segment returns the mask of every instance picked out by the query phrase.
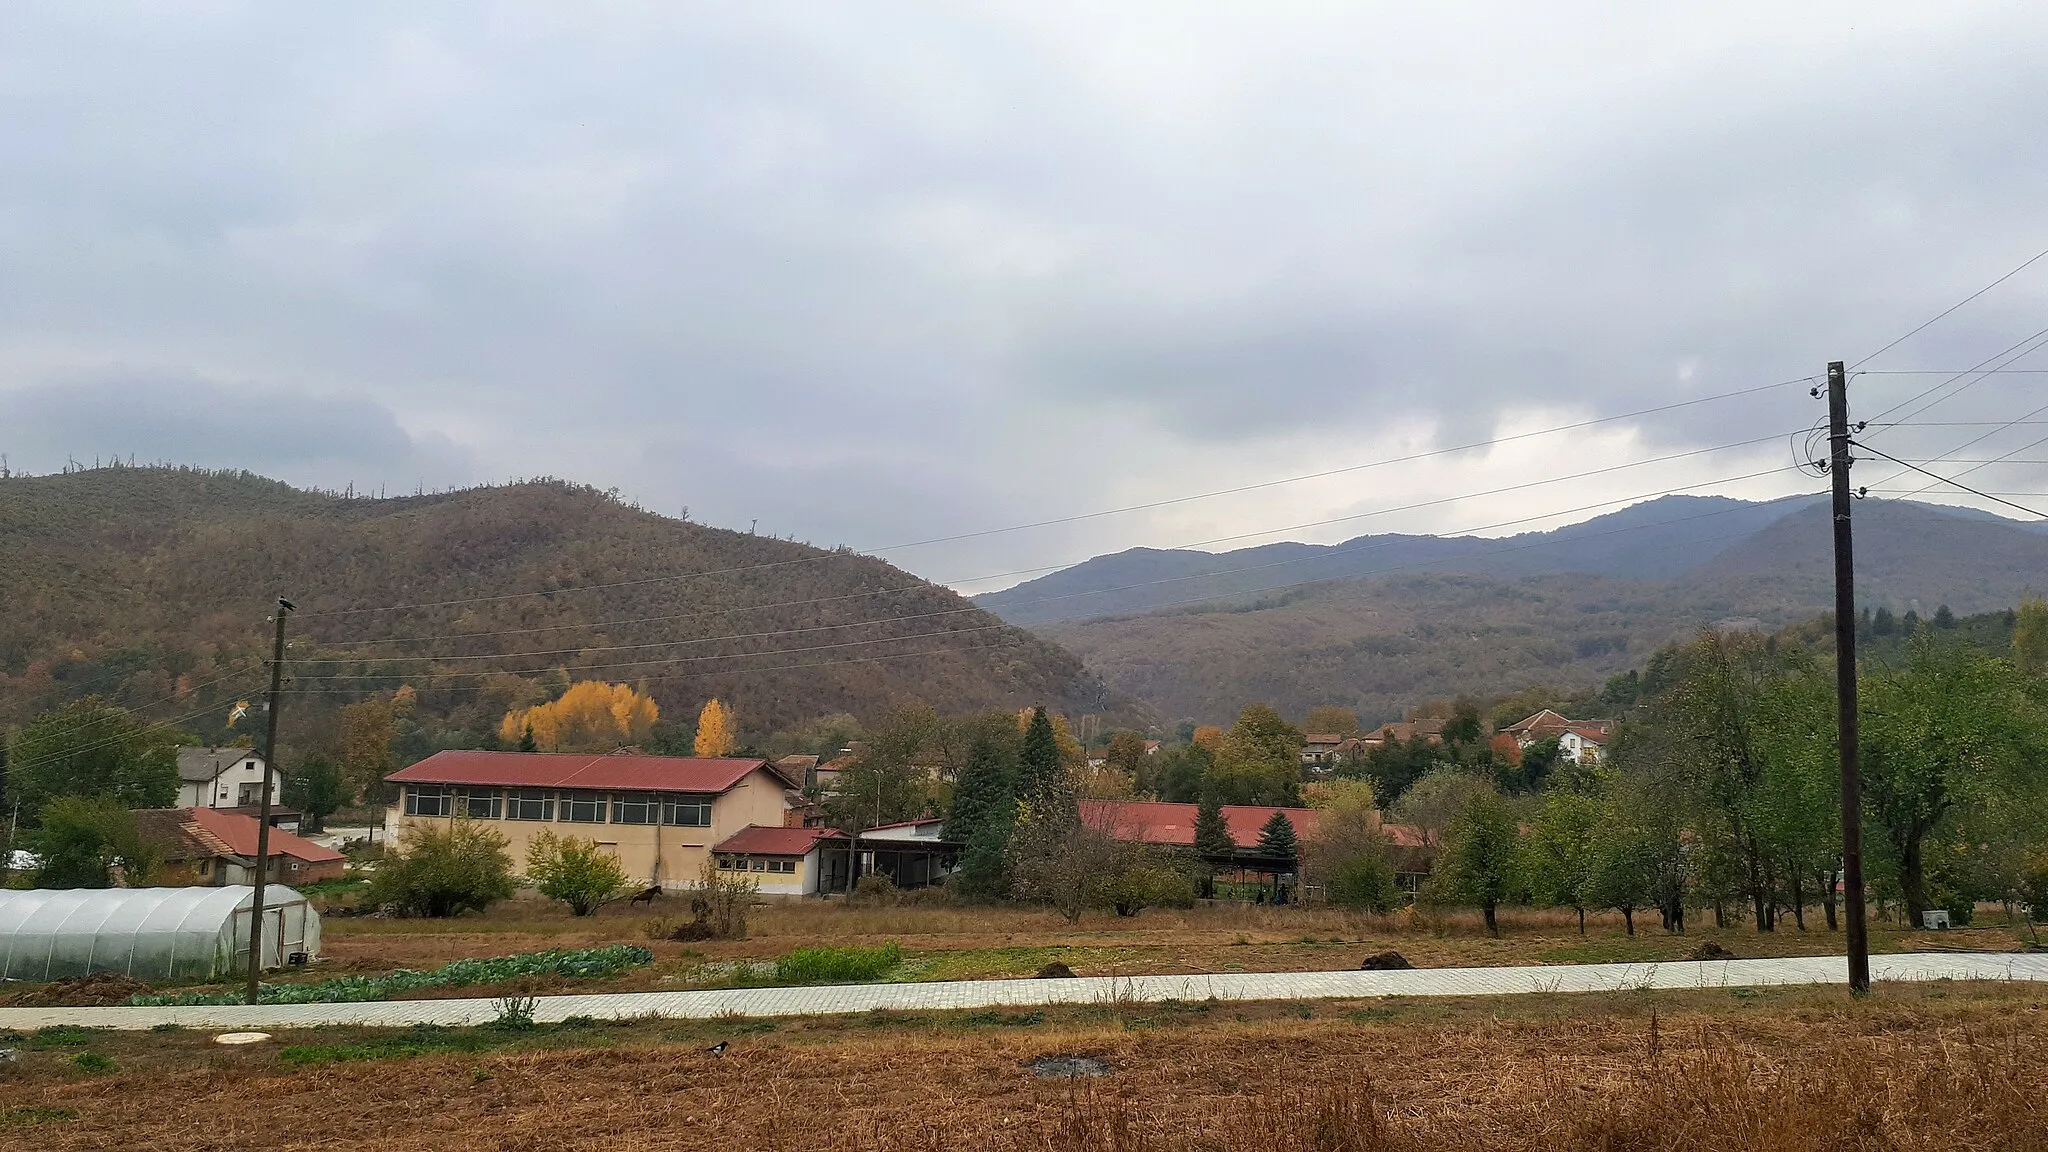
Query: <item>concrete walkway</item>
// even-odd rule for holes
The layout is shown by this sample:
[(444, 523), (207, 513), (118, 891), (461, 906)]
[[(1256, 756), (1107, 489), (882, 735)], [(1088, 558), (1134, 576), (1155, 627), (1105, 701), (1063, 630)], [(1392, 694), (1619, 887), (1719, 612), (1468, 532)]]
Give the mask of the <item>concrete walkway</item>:
[[(551, 1024), (571, 1017), (704, 1019), (728, 1015), (759, 1017), (916, 1010), (1038, 1006), (1047, 1004), (1227, 1000), (1244, 1001), (1403, 996), (1434, 997), (1843, 983), (1846, 963), (1840, 956), (1722, 961), (1408, 970), (1391, 972), (1241, 973), (1202, 975), (1026, 979), (545, 996), (537, 999), (535, 1021)], [(415, 1024), (474, 1025), (490, 1022), (500, 1013), (496, 1001), (485, 998), (291, 1005), (160, 1007), (0, 1008), (0, 1028), (25, 1029), (64, 1025), (140, 1030), (163, 1024), (212, 1029), (311, 1027), (321, 1025), (411, 1026)], [(1875, 981), (2000, 980), (2048, 981), (2048, 954), (1976, 953), (1914, 953), (1872, 957)]]

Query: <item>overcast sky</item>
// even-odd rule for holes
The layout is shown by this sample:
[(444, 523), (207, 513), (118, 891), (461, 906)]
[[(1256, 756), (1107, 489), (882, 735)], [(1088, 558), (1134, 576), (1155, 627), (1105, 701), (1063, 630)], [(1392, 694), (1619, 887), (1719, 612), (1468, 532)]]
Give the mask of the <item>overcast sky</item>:
[[(114, 456), (247, 468), (303, 484), (401, 491), (548, 474), (610, 487), (668, 515), (871, 550), (1329, 470), (1818, 373), (1831, 358), (1855, 362), (2048, 246), (2048, 8), (2032, 3), (1644, 4), (825, 4), (351, 3), (10, 3), (0, 10), (0, 449), (17, 471)], [(977, 590), (1123, 546), (1341, 539), (1377, 530), (1506, 532), (1592, 515), (1567, 510), (1676, 488), (1763, 497), (1821, 483), (1787, 473), (1723, 482), (1791, 462), (1784, 436), (1823, 414), (1801, 386), (1452, 456), (887, 554), (919, 574)], [(2048, 259), (1868, 365), (1889, 370), (1967, 368), (2048, 325)], [(2048, 375), (1986, 378), (1920, 420), (2007, 420), (2048, 402)], [(1987, 427), (1889, 430), (1876, 444), (1917, 459), (1956, 449)], [(1942, 378), (1865, 375), (1853, 384), (1866, 417)], [(1480, 498), (1450, 497), (1765, 437), (1771, 441)], [(1969, 479), (1999, 492), (2048, 492), (2048, 466), (1992, 465)], [(1969, 461), (2019, 449), (2048, 428), (2024, 424), (1954, 454)]]

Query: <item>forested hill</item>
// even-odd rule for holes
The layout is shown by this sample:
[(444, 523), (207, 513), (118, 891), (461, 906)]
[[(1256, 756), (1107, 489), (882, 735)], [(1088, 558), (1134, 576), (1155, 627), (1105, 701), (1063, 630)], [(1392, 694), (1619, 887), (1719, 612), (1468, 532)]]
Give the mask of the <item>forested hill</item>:
[(412, 684), (423, 716), (449, 741), (481, 738), (510, 707), (584, 677), (645, 684), (667, 717), (687, 722), (712, 695), (736, 707), (747, 738), (840, 712), (871, 720), (903, 702), (924, 701), (946, 711), (1039, 703), (1136, 719), (1126, 701), (1107, 693), (1058, 645), (1001, 622), (952, 593), (873, 558), (662, 518), (591, 489), (550, 481), (381, 500), (308, 492), (252, 475), (163, 468), (107, 468), (54, 476), (0, 478), (0, 724), (12, 723), (90, 691), (220, 738), (225, 702), (257, 694), (273, 597), (294, 599), (290, 737), (321, 743), (340, 704)]

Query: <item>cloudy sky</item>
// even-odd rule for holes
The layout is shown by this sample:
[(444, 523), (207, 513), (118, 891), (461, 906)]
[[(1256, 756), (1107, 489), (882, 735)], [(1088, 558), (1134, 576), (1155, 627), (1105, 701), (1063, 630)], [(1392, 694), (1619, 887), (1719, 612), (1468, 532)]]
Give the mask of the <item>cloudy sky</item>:
[[(1766, 497), (1819, 483), (1790, 473), (1786, 436), (1822, 414), (1801, 385), (1405, 464), (1352, 467), (1819, 373), (1831, 358), (1856, 362), (2048, 246), (2048, 9), (2030, 3), (1596, 4), (816, 4), (23, 3), (0, 8), (0, 449), (17, 472), (115, 456), (248, 468), (308, 485), (406, 491), (546, 474), (613, 487), (657, 512), (887, 553), (918, 573), (978, 590), (1122, 546), (1340, 539), (1374, 530), (1513, 532), (1672, 488)], [(2048, 327), (2048, 259), (1867, 365), (1891, 371), (1968, 368)], [(1970, 446), (1989, 426), (1892, 428), (1876, 444), (1911, 458), (1989, 459), (2048, 433), (2025, 423)], [(1916, 421), (2005, 421), (2048, 403), (2048, 375), (1984, 377)], [(1858, 413), (1869, 417), (1944, 377), (1867, 374), (1854, 380)], [(1999, 492), (2048, 492), (2048, 467), (1999, 463), (1969, 478)], [(1085, 514), (1342, 468), (1335, 476), (1105, 516)]]

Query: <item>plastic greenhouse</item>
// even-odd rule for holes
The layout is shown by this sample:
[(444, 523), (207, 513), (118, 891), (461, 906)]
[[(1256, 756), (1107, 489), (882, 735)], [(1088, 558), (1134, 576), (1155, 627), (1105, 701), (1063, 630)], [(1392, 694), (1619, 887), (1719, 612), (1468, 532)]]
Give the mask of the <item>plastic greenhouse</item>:
[[(108, 971), (146, 980), (172, 978), (211, 980), (246, 970), (253, 889), (245, 886), (134, 889), (0, 890), (0, 979), (44, 981)], [(262, 958), (264, 968), (282, 967), (296, 953), (317, 956), (320, 936), (319, 916), (301, 895), (289, 888), (266, 887)]]

